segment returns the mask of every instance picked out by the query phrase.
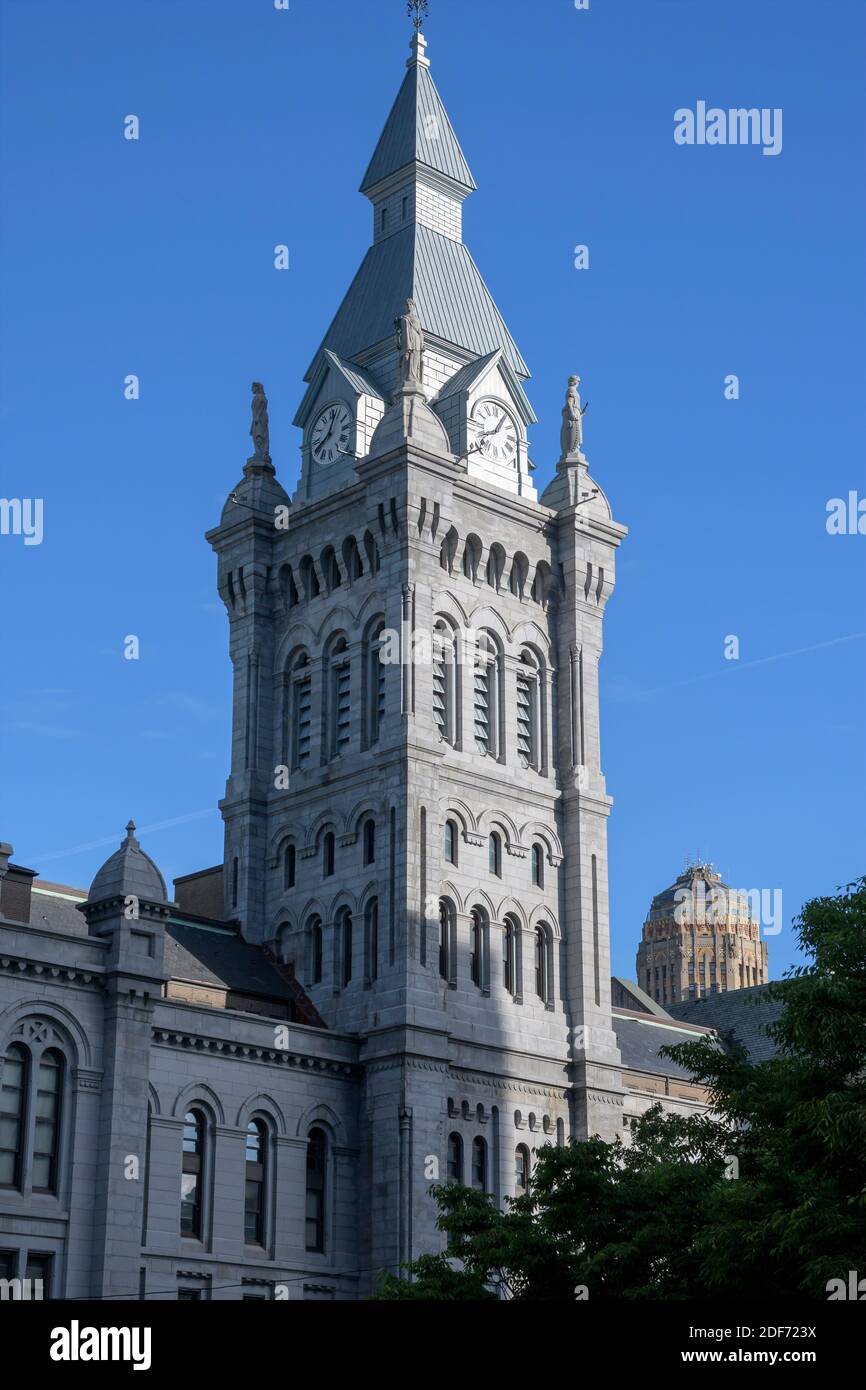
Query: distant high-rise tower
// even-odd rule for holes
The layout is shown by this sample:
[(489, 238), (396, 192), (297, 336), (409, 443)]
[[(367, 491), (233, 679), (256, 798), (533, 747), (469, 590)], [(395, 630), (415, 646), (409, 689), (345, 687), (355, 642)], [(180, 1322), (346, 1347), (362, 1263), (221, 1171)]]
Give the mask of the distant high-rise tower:
[(728, 887), (709, 864), (696, 864), (686, 869), (671, 886), (653, 898), (637, 953), (637, 981), (656, 1002), (667, 1005), (720, 992), (766, 983), (768, 976), (767, 944), (760, 940), (759, 924), (753, 919), (748, 895)]

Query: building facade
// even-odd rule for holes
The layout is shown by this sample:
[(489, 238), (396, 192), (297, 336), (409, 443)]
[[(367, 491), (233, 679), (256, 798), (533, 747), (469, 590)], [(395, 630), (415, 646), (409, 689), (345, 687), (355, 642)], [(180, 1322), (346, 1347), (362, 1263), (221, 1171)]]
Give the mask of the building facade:
[(0, 853), (0, 1125), (0, 1278), (44, 1274), (55, 1297), (359, 1298), (383, 1271), (442, 1246), (430, 1184), (451, 1178), (487, 1190), (498, 1203), (522, 1191), (539, 1145), (597, 1134), (611, 1138), (656, 1097), (681, 1110), (702, 1105), (703, 1094), (655, 1056), (659, 1044), (704, 1029), (662, 1020), (632, 995), (615, 1011), (611, 1000), (606, 835), (610, 803), (600, 762), (598, 681), (605, 607), (614, 587), (616, 551), (625, 536), (584, 457), (578, 378), (569, 381), (556, 475), (539, 499), (531, 477), (527, 368), (462, 239), (462, 205), (476, 186), (431, 76), (421, 34), (361, 188), (373, 210), (373, 243), (312, 360), (296, 421), (302, 432), (300, 483), (290, 498), (270, 457), (265, 392), (254, 386), (252, 453), (209, 539), (216, 554), (234, 678), (231, 766), (223, 802), (224, 864), (175, 882), (173, 901), (132, 827), (86, 893), (45, 883)]
[(678, 1005), (717, 993), (765, 985), (768, 980), (768, 946), (761, 938), (759, 923), (754, 919), (749, 896), (724, 884), (711, 865), (692, 865), (671, 885), (653, 898), (637, 953), (637, 980), (648, 995), (660, 1005)]

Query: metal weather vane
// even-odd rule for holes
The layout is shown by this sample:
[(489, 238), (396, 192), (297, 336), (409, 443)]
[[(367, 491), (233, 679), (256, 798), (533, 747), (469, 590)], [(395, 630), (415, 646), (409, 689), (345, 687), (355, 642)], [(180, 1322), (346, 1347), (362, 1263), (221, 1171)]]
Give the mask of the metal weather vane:
[(429, 16), (429, 0), (409, 0), (408, 7), (408, 15), (412, 17), (415, 30), (420, 33), (424, 19)]

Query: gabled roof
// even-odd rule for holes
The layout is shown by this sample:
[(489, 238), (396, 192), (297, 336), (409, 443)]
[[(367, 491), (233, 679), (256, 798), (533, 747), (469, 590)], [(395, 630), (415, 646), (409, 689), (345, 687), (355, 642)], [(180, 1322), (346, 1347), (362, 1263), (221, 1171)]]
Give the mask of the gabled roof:
[(517, 406), (526, 424), (536, 423), (537, 419), (522, 384), (513, 367), (504, 354), (504, 349), (499, 348), (464, 366), (442, 386), (436, 398), (436, 404), (441, 405), (454, 396), (470, 392), (491, 368), (498, 365)]
[[(466, 246), (417, 223), (371, 246), (320, 346), (348, 360), (380, 343), (394, 339), (395, 321), (409, 298), (414, 298), (424, 332), (480, 357), (502, 348), (506, 360), (520, 378), (527, 379), (530, 372)], [(305, 378), (310, 381), (313, 365)]]
[(383, 402), (385, 398), (381, 388), (369, 372), (341, 358), (329, 349), (325, 348), (318, 355), (312, 366), (308, 377), (310, 384), (293, 422), (297, 426), (304, 427), (329, 370), (332, 369), (342, 376), (353, 393), (359, 396), (368, 395)]
[(441, 99), (425, 62), (413, 61), (410, 65), (382, 133), (361, 185), (361, 192), (366, 193), (385, 179), (416, 162), (438, 172), (471, 192), (476, 185)]

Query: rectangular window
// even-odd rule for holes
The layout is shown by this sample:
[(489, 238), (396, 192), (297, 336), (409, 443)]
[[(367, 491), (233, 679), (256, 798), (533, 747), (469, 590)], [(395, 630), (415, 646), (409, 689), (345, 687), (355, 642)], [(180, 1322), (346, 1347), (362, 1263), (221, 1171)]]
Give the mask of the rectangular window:
[(25, 1279), (30, 1281), (31, 1291), (31, 1298), (39, 1297), (41, 1287), (41, 1299), (46, 1300), (51, 1297), (51, 1285), (52, 1255), (29, 1252), (26, 1263), (25, 1272)]

